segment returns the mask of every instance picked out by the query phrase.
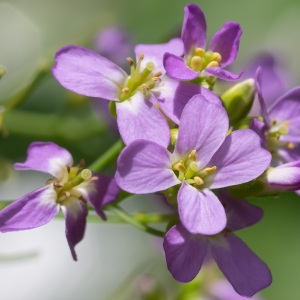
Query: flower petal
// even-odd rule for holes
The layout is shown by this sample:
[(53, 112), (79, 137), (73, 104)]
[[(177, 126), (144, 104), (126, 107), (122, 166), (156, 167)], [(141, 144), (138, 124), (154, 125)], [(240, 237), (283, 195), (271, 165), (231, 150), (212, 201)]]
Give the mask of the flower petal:
[(185, 54), (189, 54), (193, 47), (205, 48), (206, 40), (206, 22), (205, 17), (201, 9), (197, 5), (193, 4), (187, 4), (184, 9), (184, 19), (182, 29), (182, 33), (181, 35), (184, 45)]
[(227, 217), (227, 223), (226, 227), (232, 231), (236, 231), (244, 228), (249, 227), (255, 224), (261, 220), (263, 216), (263, 212), (261, 208), (255, 206), (250, 204), (246, 201), (242, 199), (235, 199), (229, 196), (228, 192), (223, 189), (217, 194), (219, 199), (225, 208), (226, 213)]
[(214, 104), (218, 105), (222, 105), (220, 98), (216, 94), (202, 86), (188, 82), (178, 81), (164, 76), (162, 79), (162, 84), (154, 89), (150, 90), (155, 97), (156, 103), (160, 106), (163, 111), (174, 123), (179, 124), (181, 115), (183, 110), (185, 106), (192, 97), (197, 94), (200, 94), (205, 97), (205, 99)]
[(96, 53), (86, 48), (72, 45), (64, 46), (56, 53), (55, 58), (56, 64), (53, 66), (52, 71), (53, 75), (56, 79), (63, 87), (76, 93), (91, 97), (95, 97), (118, 101), (118, 96), (121, 89), (123, 88), (128, 77), (124, 71), (112, 62)]
[(76, 198), (70, 197), (69, 196), (68, 201), (65, 201), (61, 208), (65, 217), (66, 225), (66, 231), (65, 229), (66, 236), (71, 252), (73, 259), (77, 262), (77, 258), (74, 247), (82, 240), (84, 235), (86, 223), (86, 217), (88, 213), (87, 205), (81, 201)]
[(141, 53), (145, 54), (144, 55), (144, 58), (141, 64), (141, 67), (144, 68), (148, 62), (150, 62), (154, 63), (155, 67), (155, 72), (161, 71), (164, 75), (165, 71), (163, 67), (163, 59), (164, 53), (169, 52), (177, 56), (181, 56), (183, 53), (183, 43), (181, 39), (179, 38), (173, 38), (175, 39), (171, 39), (168, 43), (158, 44), (140, 44), (136, 45), (134, 50), (137, 58), (137, 60)]
[(170, 53), (165, 53), (163, 59), (163, 64), (166, 71), (169, 76), (174, 79), (181, 80), (192, 80), (198, 77), (199, 73), (193, 70), (186, 65), (184, 60), (180, 57), (172, 54)]
[(217, 167), (216, 171), (212, 174), (212, 179), (207, 179), (212, 181), (210, 188), (219, 188), (244, 183), (256, 178), (263, 173), (269, 165), (271, 160), (271, 154), (266, 150), (261, 147), (259, 136), (251, 130), (247, 129), (242, 130), (236, 130), (226, 137), (225, 141), (214, 155), (208, 165)]
[(28, 148), (27, 153), (27, 160), (23, 163), (15, 163), (14, 165), (15, 169), (20, 170), (34, 170), (43, 172), (48, 173), (60, 180), (64, 177), (68, 165), (70, 168), (73, 164), (73, 159), (70, 153), (65, 149), (51, 142), (32, 142)]
[(47, 185), (47, 186), (29, 193), (15, 201), (0, 211), (0, 232), (7, 232), (31, 229), (41, 226), (46, 224), (58, 214), (59, 210), (59, 206), (56, 202), (57, 195), (52, 185)]
[(207, 243), (205, 239), (199, 236), (192, 236), (180, 223), (171, 228), (166, 234), (164, 240), (163, 245), (166, 257), (166, 260), (168, 269), (175, 279), (181, 282), (188, 282), (195, 278), (199, 271), (202, 265), (207, 249)]
[(300, 141), (300, 137), (299, 133), (300, 127), (300, 87), (296, 87), (285, 94), (277, 100), (269, 110), (269, 114), (271, 119), (275, 119), (279, 124), (286, 121), (290, 122), (288, 126), (288, 133), (285, 135), (281, 135), (281, 140), (290, 142), (294, 142), (299, 143)]
[(117, 121), (120, 133), (123, 140), (126, 145), (137, 139), (151, 140), (165, 147), (169, 146), (170, 136), (170, 132), (168, 124), (165, 118), (159, 110), (148, 100), (145, 97), (142, 93), (138, 92), (129, 99), (122, 102), (116, 103), (117, 117)]
[(243, 72), (239, 74), (234, 74), (228, 71), (223, 69), (220, 67), (212, 67), (204, 69), (206, 74), (211, 75), (223, 80), (228, 81), (234, 81), (240, 78), (243, 74)]
[(202, 190), (198, 190), (190, 185), (183, 182), (181, 187), (178, 193), (178, 210), (181, 222), (186, 229), (190, 232), (196, 234), (212, 235), (216, 234), (220, 232), (225, 228), (226, 224), (226, 216), (225, 211), (223, 206), (219, 200), (214, 193), (207, 189)]
[(98, 179), (94, 181), (85, 188), (81, 190), (83, 196), (87, 201), (95, 210), (100, 217), (104, 220), (106, 220), (106, 217), (104, 213), (103, 208), (106, 204), (109, 204), (117, 200), (120, 190), (114, 178), (106, 177), (108, 176), (97, 174), (92, 174), (98, 177)]
[[(173, 156), (175, 160), (182, 159), (182, 157), (187, 157), (192, 150), (196, 150), (196, 155), (199, 168), (205, 167), (207, 163), (225, 139), (229, 125), (227, 113), (221, 105), (216, 105), (207, 101), (202, 95), (195, 95), (187, 104), (184, 109), (181, 116), (178, 137)], [(218, 119), (218, 122), (214, 121)]]
[(242, 30), (239, 24), (234, 22), (226, 22), (219, 31), (214, 34), (210, 42), (209, 49), (210, 51), (217, 52), (221, 55), (222, 59), (220, 65), (222, 68), (227, 66), (235, 60), (238, 53), (240, 38), (242, 34)]
[(122, 189), (131, 193), (143, 194), (161, 191), (180, 183), (172, 170), (169, 157), (169, 152), (163, 147), (153, 142), (142, 140), (136, 140), (123, 149), (118, 159), (118, 169), (115, 176), (116, 182)]
[(272, 277), (270, 271), (265, 263), (241, 240), (233, 234), (229, 234), (224, 238), (223, 243), (212, 242), (211, 244), (212, 254), (216, 262), (220, 269), (232, 285), (236, 292), (243, 296), (250, 297), (254, 295), (254, 294), (270, 285), (272, 281)]
[(265, 133), (266, 131), (266, 125), (264, 122), (260, 121), (257, 119), (253, 119), (250, 124), (249, 129), (253, 130), (260, 138), (261, 142), (261, 146), (265, 149), (267, 149), (267, 142)]

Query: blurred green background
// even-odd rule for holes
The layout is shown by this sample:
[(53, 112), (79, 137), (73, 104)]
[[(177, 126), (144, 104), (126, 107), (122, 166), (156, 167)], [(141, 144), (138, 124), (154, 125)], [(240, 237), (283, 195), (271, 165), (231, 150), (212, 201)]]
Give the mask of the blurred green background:
[[(159, 43), (167, 40), (180, 31), (183, 17), (183, 7), (189, 1), (156, 0), (148, 1), (134, 0), (130, 1), (106, 0), (10, 0), (0, 2), (0, 64), (6, 67), (7, 73), (0, 81), (0, 97), (2, 101), (25, 86), (35, 73), (39, 62), (44, 58), (53, 59), (55, 51), (61, 46), (72, 43), (92, 46), (92, 39), (97, 32), (107, 26), (117, 24), (129, 30), (137, 43)], [(238, 58), (234, 69), (239, 70), (257, 53), (264, 50), (272, 51), (282, 58), (293, 81), (290, 86), (297, 85), (300, 80), (299, 64), (299, 52), (300, 2), (295, 0), (254, 0), (250, 1), (232, 0), (223, 1), (213, 0), (209, 1), (194, 1), (205, 13), (209, 37), (222, 26), (224, 22), (231, 20), (241, 23), (243, 31)], [(17, 122), (25, 122), (21, 115), (10, 115), (9, 136), (0, 138), (0, 156), (13, 161), (24, 159), (28, 144), (34, 139), (51, 139), (67, 147), (74, 154), (76, 161), (85, 156), (91, 162), (113, 142), (117, 138), (112, 134), (104, 132), (102, 124), (92, 119), (89, 124), (85, 123), (83, 108), (89, 110), (79, 99), (71, 100), (72, 105), (65, 102), (66, 91), (57, 84), (51, 76), (47, 76), (34, 92), (18, 110), (22, 111), (42, 113), (53, 116), (68, 114), (70, 123), (55, 127), (49, 136), (40, 134), (32, 115), (22, 127)], [(265, 217), (261, 223), (240, 233), (245, 242), (268, 264), (273, 274), (273, 285), (261, 293), (265, 299), (274, 300), (280, 299), (299, 300), (300, 260), (300, 222), (299, 218), (300, 206), (299, 196), (291, 193), (281, 196), (251, 201), (265, 210)], [(75, 285), (73, 299), (76, 299), (76, 289), (80, 287)], [(32, 128), (33, 135), (27, 128)]]

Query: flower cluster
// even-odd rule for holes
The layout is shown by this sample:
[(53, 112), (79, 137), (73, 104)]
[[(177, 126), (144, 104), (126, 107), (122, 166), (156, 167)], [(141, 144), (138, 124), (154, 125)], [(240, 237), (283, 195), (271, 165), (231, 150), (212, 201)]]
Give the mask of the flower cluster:
[[(67, 45), (57, 51), (51, 73), (64, 88), (81, 95), (109, 100), (110, 110), (116, 118), (120, 135), (124, 144), (117, 160), (117, 169), (113, 179), (93, 173), (81, 163), (73, 168), (73, 158), (68, 151), (50, 142), (35, 142), (30, 145), (25, 163), (16, 163), (15, 168), (19, 170), (35, 170), (49, 173), (53, 176), (44, 187), (28, 194), (9, 205), (0, 212), (0, 232), (29, 229), (44, 225), (57, 215), (60, 207), (66, 219), (66, 237), (75, 261), (74, 246), (83, 238), (85, 223), (89, 205), (105, 220), (104, 205), (114, 203), (118, 198), (119, 189), (132, 194), (158, 193), (173, 207), (175, 212), (164, 233), (141, 223), (137, 227), (154, 234), (164, 236), (163, 245), (168, 269), (175, 279), (181, 282), (189, 282), (195, 278), (205, 261), (215, 260), (219, 268), (239, 295), (249, 297), (270, 285), (272, 280), (271, 274), (266, 264), (252, 252), (244, 242), (234, 235), (234, 231), (249, 227), (258, 222), (263, 216), (262, 210), (248, 203), (244, 198), (251, 196), (275, 195), (285, 191), (300, 191), (300, 150), (299, 146), (300, 108), (300, 86), (280, 95), (271, 96), (266, 91), (275, 77), (271, 64), (260, 61), (256, 66), (245, 70), (244, 80), (234, 84), (220, 96), (215, 92), (214, 85), (223, 80), (232, 82), (241, 78), (243, 72), (237, 75), (226, 69), (237, 57), (242, 30), (238, 23), (227, 22), (214, 34), (206, 49), (206, 21), (202, 10), (195, 4), (185, 5), (181, 38), (175, 37), (166, 43), (153, 45), (139, 44), (133, 48), (137, 59), (127, 58), (130, 68), (130, 75), (108, 58), (81, 46)], [(280, 83), (280, 77), (276, 75), (276, 82)], [(114, 50), (119, 46), (108, 45)]]

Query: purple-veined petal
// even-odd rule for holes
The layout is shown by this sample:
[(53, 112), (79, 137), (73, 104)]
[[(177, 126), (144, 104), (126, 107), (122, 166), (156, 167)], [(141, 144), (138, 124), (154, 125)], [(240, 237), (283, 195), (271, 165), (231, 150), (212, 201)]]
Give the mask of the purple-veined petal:
[(142, 93), (138, 92), (129, 99), (122, 102), (116, 103), (117, 117), (117, 122), (121, 137), (126, 145), (137, 139), (151, 140), (165, 147), (169, 146), (170, 138), (170, 132), (168, 124), (165, 118), (161, 112), (148, 100), (145, 97)]
[(67, 170), (67, 166), (70, 167), (73, 165), (73, 159), (70, 153), (65, 149), (51, 142), (32, 142), (28, 148), (27, 153), (27, 160), (23, 163), (15, 163), (14, 165), (15, 169), (20, 170), (34, 170), (43, 172), (48, 173), (60, 180), (66, 175)]
[(261, 220), (263, 216), (263, 212), (261, 208), (255, 206), (250, 204), (246, 201), (242, 199), (235, 199), (229, 196), (227, 190), (222, 189), (218, 194), (219, 199), (225, 208), (226, 213), (227, 217), (227, 223), (226, 227), (230, 229), (231, 231), (235, 231), (252, 226)]
[(196, 234), (212, 235), (216, 234), (220, 232), (225, 228), (226, 224), (226, 216), (225, 211), (223, 206), (215, 194), (211, 191), (207, 189), (202, 190), (198, 190), (190, 185), (183, 182), (181, 187), (178, 193), (178, 210), (181, 222), (186, 229), (190, 232)]
[(164, 75), (165, 71), (165, 70), (163, 66), (163, 59), (164, 53), (169, 52), (177, 56), (181, 56), (183, 53), (183, 43), (181, 39), (179, 38), (173, 38), (175, 39), (171, 39), (168, 43), (158, 44), (140, 44), (136, 45), (134, 50), (137, 58), (137, 60), (141, 53), (145, 54), (144, 55), (144, 58), (141, 64), (141, 67), (144, 68), (148, 62), (150, 62), (154, 63), (155, 67), (155, 72), (161, 71)]
[(250, 124), (249, 129), (253, 130), (260, 138), (261, 142), (261, 146), (265, 149), (267, 149), (267, 142), (265, 132), (266, 134), (266, 125), (264, 122), (260, 121), (257, 119), (253, 119)]
[(183, 23), (181, 36), (184, 44), (184, 50), (185, 54), (189, 54), (193, 47), (205, 48), (206, 40), (206, 22), (205, 17), (201, 9), (197, 5), (193, 4), (187, 4), (184, 9), (184, 19)]
[(261, 109), (261, 112), (265, 122), (266, 126), (270, 126), (270, 120), (266, 105), (265, 101), (262, 94), (261, 87), (261, 67), (258, 67), (257, 71), (256, 72), (256, 82), (255, 80), (256, 85), (256, 89), (260, 105)]
[(65, 232), (66, 236), (73, 259), (77, 262), (77, 256), (74, 249), (75, 245), (79, 243), (83, 239), (86, 223), (86, 217), (88, 213), (87, 205), (78, 199), (73, 197), (69, 197), (67, 201), (65, 201), (61, 208), (65, 217), (66, 227)]
[(224, 68), (218, 67), (209, 67), (211, 68), (206, 68), (205, 71), (208, 75), (211, 75), (223, 80), (228, 81), (234, 81), (240, 78), (243, 74), (243, 72), (242, 72), (239, 74), (235, 74), (223, 69)]
[(93, 176), (99, 177), (85, 188), (81, 188), (81, 192), (84, 198), (95, 210), (100, 217), (104, 220), (106, 220), (106, 217), (104, 213), (103, 208), (106, 204), (112, 203), (117, 200), (119, 193), (120, 189), (117, 184), (114, 178), (111, 178), (107, 176), (94, 173)]
[(192, 80), (198, 77), (199, 73), (193, 70), (186, 65), (184, 60), (180, 57), (172, 54), (170, 53), (165, 53), (163, 59), (163, 64), (166, 71), (169, 76), (174, 79), (181, 80)]
[(56, 63), (53, 67), (52, 70), (53, 75), (56, 79), (63, 87), (76, 93), (91, 97), (94, 97), (118, 101), (118, 96), (121, 90), (124, 86), (128, 77), (126, 73), (119, 67), (107, 59), (88, 49), (80, 46), (68, 45), (57, 51), (55, 58)]
[(281, 135), (281, 140), (290, 142), (294, 142), (299, 143), (300, 141), (300, 133), (299, 135), (300, 127), (300, 87), (296, 87), (285, 94), (277, 100), (269, 110), (269, 115), (271, 119), (275, 119), (279, 124), (286, 121), (290, 122), (288, 126), (288, 133), (285, 135)]
[(212, 180), (210, 187), (211, 189), (224, 187), (244, 183), (256, 178), (263, 173), (269, 165), (271, 160), (271, 154), (260, 146), (260, 137), (253, 131), (248, 129), (236, 130), (226, 137), (225, 141), (214, 155), (208, 165), (218, 167), (212, 176), (213, 178), (207, 180)]
[(172, 168), (169, 157), (170, 154), (167, 149), (153, 142), (144, 140), (136, 140), (123, 149), (118, 159), (118, 169), (115, 176), (116, 182), (122, 189), (131, 193), (143, 194), (161, 191), (180, 183), (172, 170)]
[(57, 195), (52, 185), (48, 185), (25, 195), (12, 203), (0, 211), (0, 232), (6, 232), (17, 231), (31, 229), (41, 226), (46, 224), (58, 214), (59, 210), (59, 206), (56, 202)]
[(225, 67), (232, 63), (235, 60), (238, 53), (240, 38), (242, 34), (242, 30), (239, 24), (234, 22), (226, 22), (219, 31), (214, 34), (210, 42), (209, 49), (210, 51), (217, 52), (221, 55), (222, 59), (220, 63), (220, 67)]
[(199, 271), (202, 265), (207, 249), (207, 241), (203, 238), (199, 236), (192, 236), (180, 223), (174, 226), (166, 233), (163, 244), (168, 269), (175, 279), (181, 282), (188, 282), (195, 278)]
[(224, 140), (229, 126), (227, 113), (223, 107), (209, 102), (201, 95), (195, 95), (187, 104), (184, 109), (181, 116), (177, 142), (175, 148), (173, 156), (175, 161), (179, 157), (187, 157), (192, 150), (196, 150), (196, 158), (200, 169), (205, 166), (217, 150)]
[(284, 163), (292, 162), (300, 160), (300, 149), (298, 148), (291, 149), (285, 146), (281, 146), (283, 147), (278, 147), (276, 152), (274, 156), (273, 154), (271, 166), (276, 166), (280, 165)]
[(210, 238), (210, 242), (212, 254), (218, 266), (223, 273), (232, 285), (236, 292), (243, 296), (250, 297), (254, 295), (254, 294), (270, 285), (272, 281), (272, 277), (270, 271), (265, 263), (241, 240), (233, 234), (230, 233), (219, 242)]
[(162, 79), (162, 84), (155, 88), (151, 90), (152, 94), (155, 96), (157, 104), (160, 106), (163, 111), (174, 123), (179, 124), (181, 115), (183, 110), (185, 106), (192, 97), (197, 94), (200, 94), (205, 97), (206, 100), (217, 105), (222, 105), (220, 98), (216, 94), (202, 86), (186, 82), (174, 80), (164, 75)]
[(266, 178), (271, 187), (270, 186), (271, 189), (273, 185), (274, 192), (279, 191), (295, 190), (300, 188), (300, 161), (298, 160), (299, 161), (289, 162), (291, 163), (281, 164), (281, 165), (271, 169), (266, 173)]

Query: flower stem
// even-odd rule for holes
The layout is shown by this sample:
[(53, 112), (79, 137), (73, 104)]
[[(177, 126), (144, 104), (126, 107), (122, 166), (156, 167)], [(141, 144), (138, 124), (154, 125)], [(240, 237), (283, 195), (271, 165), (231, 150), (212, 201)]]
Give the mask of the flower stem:
[(91, 170), (91, 171), (98, 172), (100, 171), (106, 166), (113, 160), (116, 159), (119, 154), (123, 148), (124, 146), (122, 140), (119, 140), (114, 144), (104, 153), (95, 161), (87, 168)]

